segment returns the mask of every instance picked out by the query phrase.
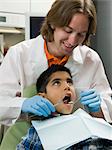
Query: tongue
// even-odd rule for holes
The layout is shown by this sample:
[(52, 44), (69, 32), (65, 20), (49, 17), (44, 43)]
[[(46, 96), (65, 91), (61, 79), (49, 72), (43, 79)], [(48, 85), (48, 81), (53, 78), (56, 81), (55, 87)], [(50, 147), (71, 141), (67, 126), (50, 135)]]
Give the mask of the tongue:
[(64, 100), (64, 103), (67, 104), (68, 104), (68, 100)]

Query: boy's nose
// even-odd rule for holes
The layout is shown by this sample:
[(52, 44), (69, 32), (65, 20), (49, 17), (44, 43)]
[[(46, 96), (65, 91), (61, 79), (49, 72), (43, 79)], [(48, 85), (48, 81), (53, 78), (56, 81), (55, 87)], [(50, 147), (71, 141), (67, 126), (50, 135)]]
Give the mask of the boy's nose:
[(64, 90), (70, 90), (70, 87), (67, 83), (64, 88)]

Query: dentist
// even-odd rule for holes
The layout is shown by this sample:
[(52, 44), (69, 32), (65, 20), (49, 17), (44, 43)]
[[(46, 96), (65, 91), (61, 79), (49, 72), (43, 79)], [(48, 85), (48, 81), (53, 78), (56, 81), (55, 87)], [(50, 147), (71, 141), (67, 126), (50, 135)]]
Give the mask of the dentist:
[(23, 96), (23, 92), (25, 88), (35, 84), (37, 79), (41, 73), (53, 64), (59, 64), (64, 65), (70, 69), (73, 77), (73, 81), (75, 86), (80, 92), (80, 104), (93, 116), (99, 117), (103, 117), (107, 122), (112, 122), (112, 103), (111, 96), (112, 92), (109, 85), (103, 66), (102, 62), (99, 56), (95, 51), (90, 48), (90, 36), (96, 33), (96, 12), (95, 7), (92, 0), (56, 0), (47, 14), (41, 28), (41, 34), (37, 37), (33, 39), (19, 43), (9, 49), (0, 67), (0, 123), (9, 126), (13, 124), (24, 114), (32, 113), (41, 116), (47, 116), (54, 112), (55, 110), (54, 106), (48, 100), (43, 98), (40, 96), (36, 96), (29, 98)]

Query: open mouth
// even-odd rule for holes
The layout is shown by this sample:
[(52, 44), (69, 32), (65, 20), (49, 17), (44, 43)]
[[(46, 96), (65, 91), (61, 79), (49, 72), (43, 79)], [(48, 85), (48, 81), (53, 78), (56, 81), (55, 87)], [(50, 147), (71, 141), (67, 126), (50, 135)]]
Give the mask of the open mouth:
[(64, 104), (69, 104), (70, 101), (71, 103), (71, 96), (65, 96), (63, 100)]

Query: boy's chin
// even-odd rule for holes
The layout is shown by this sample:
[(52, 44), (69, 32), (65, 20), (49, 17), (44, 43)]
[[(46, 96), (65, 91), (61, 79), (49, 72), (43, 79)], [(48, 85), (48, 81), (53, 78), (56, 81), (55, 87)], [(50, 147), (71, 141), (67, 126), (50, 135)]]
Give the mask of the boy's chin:
[(72, 113), (72, 110), (68, 111), (69, 110), (64, 110), (60, 112), (57, 112), (63, 115), (68, 115)]
[(64, 115), (68, 115), (72, 113), (72, 110), (71, 112), (66, 112), (62, 114)]

